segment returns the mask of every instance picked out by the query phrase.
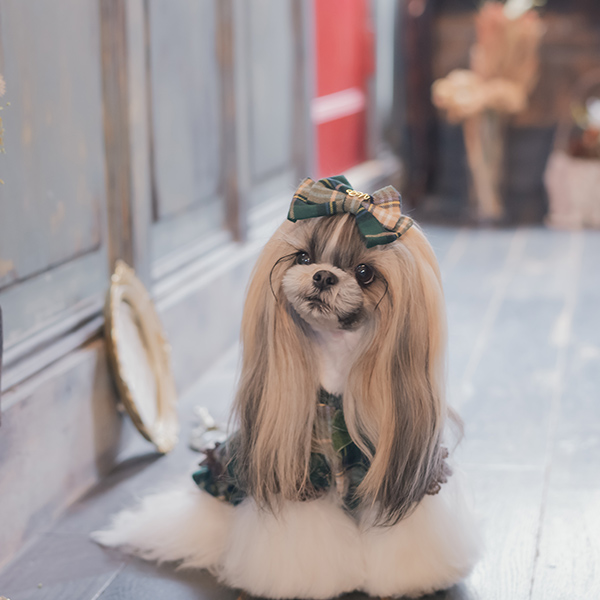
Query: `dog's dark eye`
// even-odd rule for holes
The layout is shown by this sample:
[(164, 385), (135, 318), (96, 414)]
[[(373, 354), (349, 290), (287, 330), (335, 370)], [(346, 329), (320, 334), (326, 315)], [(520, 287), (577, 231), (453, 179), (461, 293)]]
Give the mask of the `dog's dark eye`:
[(375, 272), (371, 266), (367, 264), (359, 264), (355, 270), (355, 276), (358, 282), (362, 285), (368, 285), (374, 280)]
[(296, 264), (303, 265), (310, 265), (312, 261), (311, 260), (309, 254), (306, 252), (299, 252), (297, 255), (296, 260)]

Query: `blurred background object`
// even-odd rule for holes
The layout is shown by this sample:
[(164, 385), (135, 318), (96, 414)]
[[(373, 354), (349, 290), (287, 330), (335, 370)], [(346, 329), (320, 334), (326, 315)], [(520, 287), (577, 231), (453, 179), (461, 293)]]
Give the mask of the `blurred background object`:
[(518, 114), (526, 108), (528, 96), (538, 80), (538, 50), (543, 30), (538, 14), (533, 9), (534, 1), (508, 0), (504, 4), (493, 1), (485, 2), (475, 18), (476, 42), (470, 49), (470, 70), (456, 69), (444, 78), (436, 80), (432, 86), (433, 103), (444, 112), (449, 122), (462, 123), (467, 157), (471, 178), (471, 200), (476, 220), (486, 222), (500, 222), (504, 213), (501, 191), (504, 161), (506, 115)]
[[(445, 77), (454, 69), (467, 69), (470, 64), (470, 49), (476, 41), (476, 16), (481, 5), (468, 0), (428, 0), (418, 17), (412, 17), (406, 3), (403, 32), (405, 43), (412, 36), (418, 39), (411, 46), (412, 55), (405, 58), (407, 88), (416, 80), (428, 79), (417, 88), (407, 89), (407, 120), (401, 153), (407, 178), (404, 190), (418, 209), (417, 215), (442, 222), (472, 223), (469, 202), (469, 169), (461, 125), (447, 122), (442, 114), (436, 112), (430, 97), (430, 87), (435, 80)], [(525, 109), (507, 121), (503, 163), (500, 169), (500, 195), (506, 224), (542, 224), (548, 209), (548, 200), (543, 181), (547, 160), (553, 147), (557, 123), (570, 116), (574, 87), (585, 74), (600, 66), (600, 4), (592, 0), (548, 0), (537, 10), (544, 32), (539, 51), (539, 77)], [(415, 138), (416, 130), (423, 133)]]
[(549, 158), (545, 174), (545, 183), (549, 198), (549, 213), (546, 221), (550, 227), (562, 229), (578, 229), (584, 227), (600, 228), (600, 69), (593, 69), (582, 76), (573, 90), (570, 114), (566, 114), (558, 126), (554, 149)]

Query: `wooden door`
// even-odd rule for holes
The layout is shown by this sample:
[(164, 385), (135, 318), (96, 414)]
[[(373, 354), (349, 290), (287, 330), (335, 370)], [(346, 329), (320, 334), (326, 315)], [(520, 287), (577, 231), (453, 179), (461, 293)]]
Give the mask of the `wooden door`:
[(298, 97), (299, 63), (299, 47), (301, 42), (299, 17), (301, 10), (299, 0), (237, 0), (236, 40), (236, 62), (238, 101), (238, 132), (241, 143), (239, 148), (242, 165), (241, 182), (250, 210), (281, 191), (293, 190), (297, 179), (295, 151), (299, 136), (295, 135), (298, 102), (304, 107), (303, 99)]
[(223, 125), (221, 86), (218, 61), (218, 17), (216, 0), (169, 0), (150, 0), (147, 4), (149, 59), (148, 71), (150, 92), (149, 97), (151, 121), (152, 187), (151, 263), (155, 277), (161, 274), (161, 261), (170, 257), (224, 229), (225, 225), (222, 178), (222, 151), (221, 144)]
[(2, 18), (0, 34), (3, 70), (8, 90), (2, 100), (5, 154), (1, 154), (3, 183), (0, 187), (0, 301), (4, 315), (5, 367), (99, 314), (109, 276), (106, 237), (106, 195), (101, 71), (98, 6), (93, 3), (70, 0), (36, 3), (35, 10), (27, 3), (4, 0), (0, 4)]
[(318, 176), (336, 175), (365, 160), (367, 156), (367, 107), (368, 81), (374, 69), (373, 41), (371, 32), (368, 0), (315, 0), (316, 60), (317, 81), (316, 96), (312, 104), (312, 117), (317, 130)]
[(179, 267), (232, 237), (243, 238), (243, 211), (250, 210), (282, 191), (293, 189), (296, 177), (294, 128), (298, 102), (306, 105), (295, 97), (298, 62), (296, 43), (299, 33), (299, 10), (292, 0), (169, 0), (148, 0), (147, 4), (153, 204), (151, 234), (153, 280), (157, 281)]

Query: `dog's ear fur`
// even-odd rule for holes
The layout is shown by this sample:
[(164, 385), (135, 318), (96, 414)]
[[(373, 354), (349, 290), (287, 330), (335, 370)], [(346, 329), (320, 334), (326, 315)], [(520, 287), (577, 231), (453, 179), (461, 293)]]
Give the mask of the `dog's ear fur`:
[[(442, 287), (437, 262), (432, 249), (417, 226), (413, 226), (400, 240), (382, 250), (377, 258), (377, 269), (387, 282), (387, 291), (378, 306), (365, 334), (363, 349), (351, 370), (344, 396), (344, 412), (349, 434), (370, 460), (369, 469), (358, 490), (362, 500), (377, 507), (379, 523), (394, 523), (407, 515), (435, 481), (443, 464), (441, 441), (447, 410), (444, 395), (446, 326)], [(273, 508), (280, 499), (298, 500), (310, 496), (309, 469), (318, 387), (317, 369), (303, 322), (293, 314), (281, 289), (281, 281), (295, 251), (285, 240), (288, 224), (284, 224), (266, 246), (254, 270), (248, 292), (242, 325), (243, 363), (235, 413), (240, 425), (236, 461), (244, 490), (259, 503)]]
[(251, 278), (244, 310), (242, 326), (243, 361), (234, 414), (239, 421), (240, 429), (236, 453), (236, 461), (245, 492), (253, 496), (256, 501), (273, 508), (280, 499), (300, 499), (309, 493), (309, 468), (318, 384), (315, 367), (303, 326), (292, 314), (281, 288), (281, 282), (287, 268), (295, 257), (295, 251), (285, 240), (285, 231), (291, 224), (285, 222), (263, 250)]
[(382, 251), (377, 265), (388, 283), (388, 292), (377, 309), (375, 326), (371, 328), (364, 352), (352, 370), (344, 396), (345, 417), (351, 437), (371, 459), (370, 467), (358, 491), (363, 500), (375, 504), (379, 523), (392, 524), (406, 516), (426, 492), (439, 473), (443, 460), (440, 444), (446, 413), (444, 394), (446, 329), (443, 295), (438, 265), (431, 247), (417, 226), (413, 226), (401, 239)]

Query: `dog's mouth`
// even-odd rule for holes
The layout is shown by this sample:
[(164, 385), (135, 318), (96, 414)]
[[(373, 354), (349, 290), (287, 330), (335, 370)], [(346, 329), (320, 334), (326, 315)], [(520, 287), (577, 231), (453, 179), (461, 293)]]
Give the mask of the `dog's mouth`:
[(320, 297), (312, 295), (305, 298), (306, 303), (311, 310), (318, 312), (322, 314), (331, 313), (332, 309), (330, 305)]
[(362, 306), (351, 312), (339, 314), (335, 310), (327, 301), (318, 296), (310, 295), (305, 298), (305, 301), (310, 311), (310, 312), (319, 314), (320, 316), (335, 317), (337, 320), (340, 329), (349, 330), (353, 329), (358, 325), (359, 325), (364, 315), (364, 309)]

